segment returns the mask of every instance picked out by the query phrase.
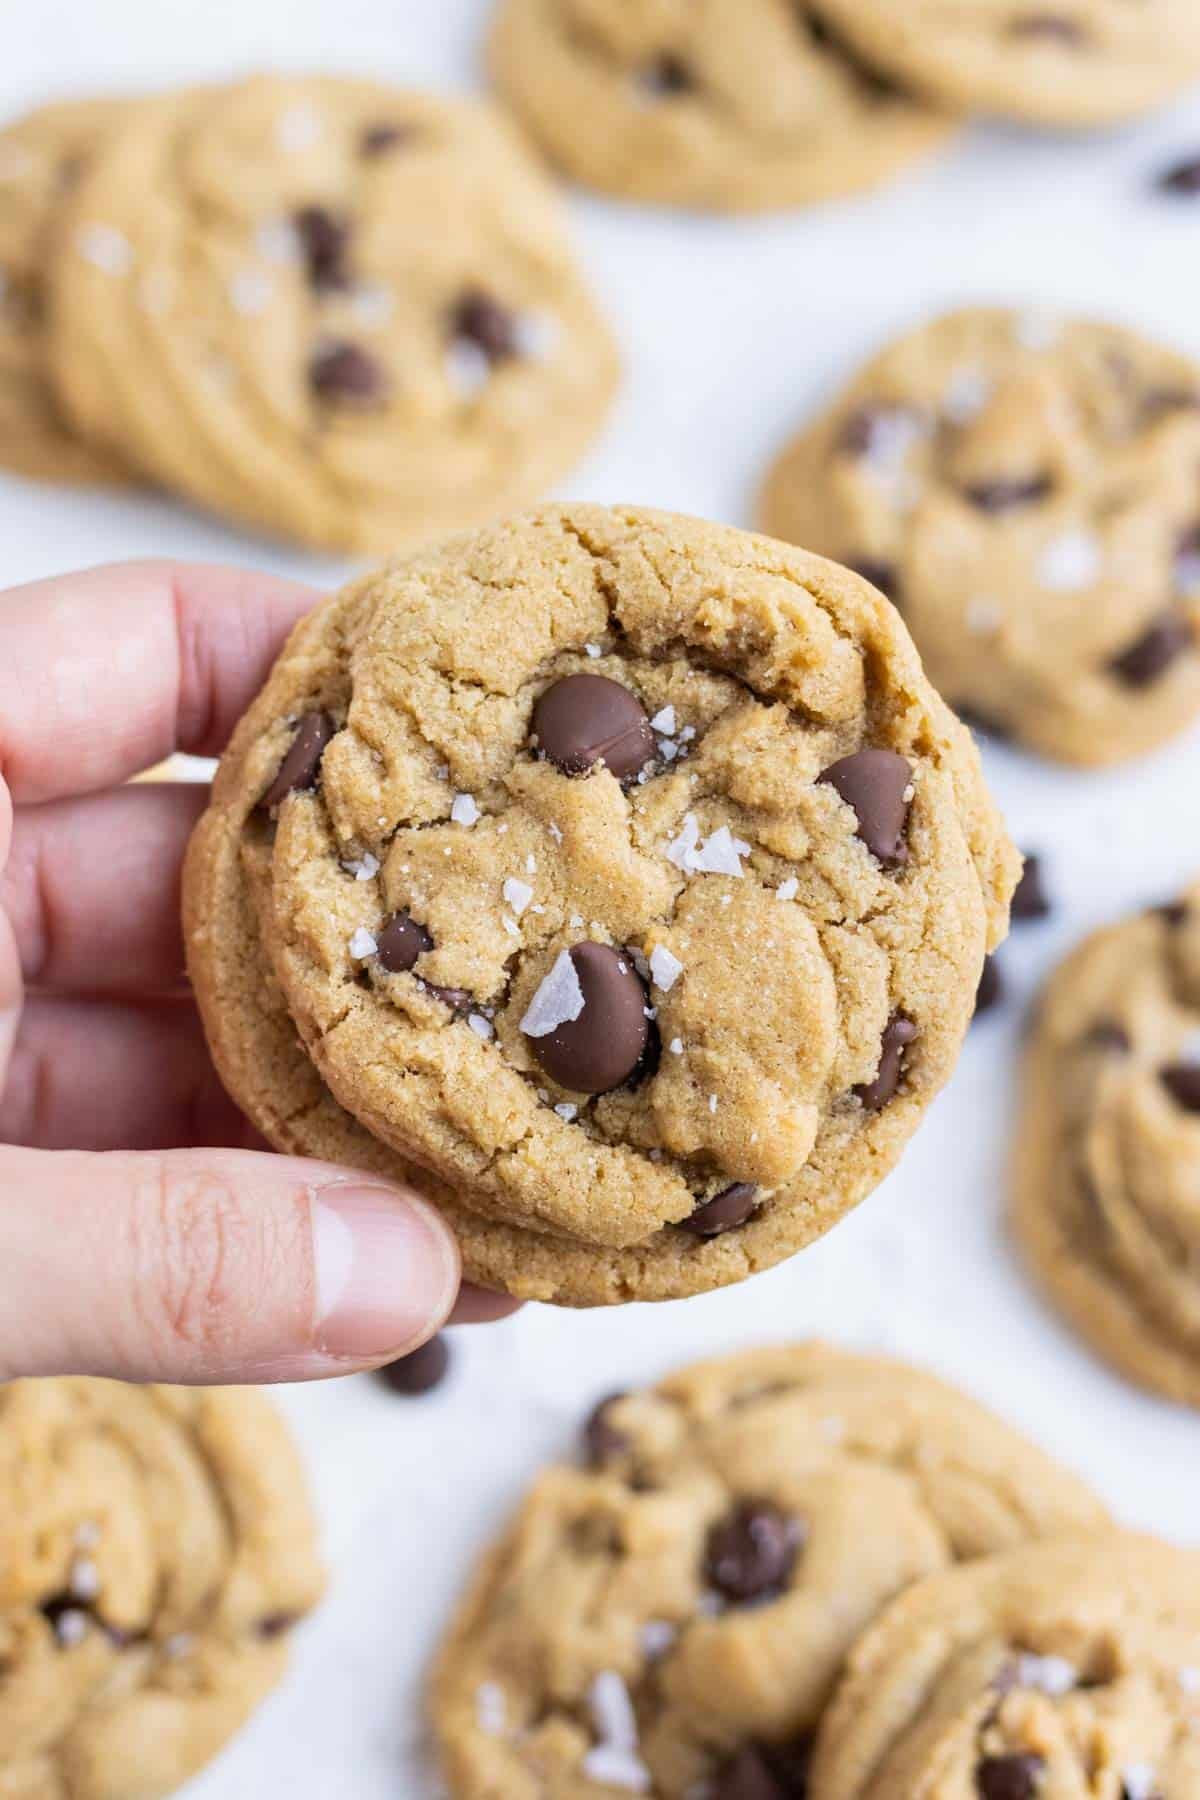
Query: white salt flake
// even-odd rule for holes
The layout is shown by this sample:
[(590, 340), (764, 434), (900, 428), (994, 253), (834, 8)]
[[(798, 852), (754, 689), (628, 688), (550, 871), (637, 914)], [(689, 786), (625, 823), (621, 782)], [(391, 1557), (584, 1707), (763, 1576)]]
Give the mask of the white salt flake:
[(651, 1021), (657, 1021), (658, 1009), (652, 1006), (646, 1006), (642, 1009), (645, 1017)]
[(351, 301), (351, 307), (357, 321), (367, 329), (379, 328), (389, 322), (395, 312), (395, 296), (391, 289), (381, 284), (369, 284), (356, 288)]
[(85, 260), (104, 273), (117, 277), (127, 274), (133, 266), (134, 258), (133, 247), (126, 235), (114, 228), (99, 222), (80, 228), (75, 241), (78, 252)]
[(550, 837), (557, 843), (563, 843), (563, 832), (556, 822), (550, 821), (547, 827)]
[(678, 1629), (672, 1622), (661, 1620), (650, 1620), (643, 1626), (640, 1636), (640, 1643), (644, 1654), (651, 1659), (658, 1659), (668, 1653), (678, 1639)]
[(301, 260), (301, 245), (298, 232), (292, 220), (282, 217), (276, 217), (262, 221), (255, 231), (255, 243), (258, 253), (268, 261), (281, 265), (292, 265)]
[(572, 914), (568, 921), (569, 927), (574, 930), (582, 929), (584, 922), (581, 916), (577, 914)]
[(1042, 1656), (1027, 1654), (1017, 1658), (1017, 1675), (1021, 1686), (1054, 1697), (1061, 1697), (1075, 1689), (1079, 1681), (1079, 1670), (1064, 1658), (1053, 1655)]
[(507, 1722), (507, 1703), (504, 1691), (496, 1682), (484, 1682), (476, 1689), (475, 1698), (476, 1721), (479, 1729), (489, 1736), (500, 1736), (505, 1733)]
[(954, 373), (944, 393), (942, 408), (945, 415), (952, 423), (960, 426), (968, 424), (983, 412), (992, 394), (992, 383), (979, 368), (963, 368)]
[(584, 1010), (585, 999), (575, 966), (568, 951), (563, 950), (536, 991), (520, 1024), (520, 1029), (526, 1036), (537, 1038), (548, 1036), (560, 1026), (578, 1019)]
[(467, 1020), (468, 1026), (476, 1036), (485, 1041), (491, 1040), (494, 1036), (494, 1027), (491, 1021), (480, 1013), (469, 1013)]
[(585, 654), (590, 658), (595, 659), (601, 657), (603, 653), (602, 646), (592, 643), (585, 643), (584, 648)]
[(244, 316), (259, 316), (268, 309), (273, 295), (273, 286), (269, 278), (260, 271), (249, 269), (236, 272), (230, 280), (228, 290), (230, 303), (236, 312)]
[(649, 1771), (637, 1755), (610, 1745), (600, 1745), (588, 1751), (582, 1760), (581, 1769), (585, 1779), (605, 1786), (618, 1788), (632, 1793), (647, 1794), (651, 1792), (651, 1779)]
[(534, 890), (529, 884), (515, 877), (505, 878), (502, 889), (504, 900), (511, 908), (518, 920), (528, 907), (533, 899)]
[(668, 705), (659, 711), (650, 721), (652, 729), (668, 737), (674, 737), (676, 730), (676, 715), (673, 705)]
[(460, 337), (453, 340), (446, 352), (445, 364), (448, 381), (463, 399), (473, 398), (486, 388), (492, 377), (492, 361), (486, 351), (471, 339)]
[(366, 851), (360, 859), (343, 862), (342, 866), (345, 872), (353, 876), (355, 880), (361, 882), (373, 879), (380, 869), (380, 862), (371, 852)]
[(360, 926), (354, 932), (348, 941), (348, 949), (352, 960), (363, 961), (377, 953), (377, 941), (370, 931)]
[(194, 1635), (187, 1632), (179, 1632), (167, 1638), (163, 1643), (163, 1652), (170, 1660), (178, 1660), (189, 1655), (194, 1645)]
[(693, 813), (687, 813), (685, 817), (678, 837), (669, 843), (665, 852), (667, 860), (686, 873), (693, 867), (692, 859), (700, 839), (700, 831), (698, 821)]
[(677, 1036), (671, 1040), (669, 1047), (670, 1052), (675, 1055), (682, 1055), (684, 1046), (682, 1039)]
[(577, 1117), (578, 1107), (570, 1103), (563, 1102), (555, 1105), (553, 1109), (556, 1114), (566, 1122), (571, 1122)]
[(872, 415), (863, 459), (873, 471), (886, 478), (898, 476), (911, 450), (925, 435), (926, 426), (920, 415), (901, 407), (879, 408)]
[(596, 1676), (589, 1690), (588, 1702), (596, 1737), (602, 1744), (626, 1751), (637, 1750), (639, 1738), (636, 1716), (627, 1685), (619, 1673), (606, 1669)]
[(649, 959), (649, 971), (654, 984), (663, 992), (669, 992), (683, 972), (684, 964), (668, 949), (661, 945), (654, 948)]
[(75, 1530), (73, 1536), (74, 1545), (81, 1550), (88, 1550), (96, 1548), (100, 1543), (102, 1536), (101, 1526), (95, 1521), (80, 1521)]
[(315, 108), (305, 103), (300, 103), (288, 108), (276, 121), (276, 137), (280, 147), (289, 152), (296, 153), (310, 149), (321, 139), (322, 133), (321, 119)]
[(1062, 316), (1048, 309), (1029, 309), (1017, 315), (1013, 327), (1014, 337), (1020, 346), (1035, 353), (1051, 350), (1061, 338), (1064, 327)]
[(85, 1611), (73, 1608), (64, 1608), (56, 1614), (53, 1627), (56, 1640), (65, 1648), (73, 1648), (80, 1644), (88, 1634), (89, 1626), (89, 1618)]
[(740, 858), (750, 854), (750, 844), (733, 837), (727, 826), (720, 826), (694, 854), (694, 867), (699, 871), (723, 874), (743, 878)]
[(503, 928), (508, 935), (515, 938), (520, 937), (520, 930), (517, 924), (510, 917), (504, 916), (501, 922)]
[(797, 878), (791, 877), (782, 882), (776, 890), (776, 898), (782, 901), (789, 901), (795, 898), (798, 892), (799, 884)]
[(718, 1109), (718, 1096), (715, 1094), (710, 1094), (708, 1098), (708, 1107), (711, 1114), (715, 1114)]
[(99, 1573), (95, 1563), (89, 1557), (79, 1556), (72, 1562), (68, 1578), (68, 1588), (72, 1597), (85, 1602), (94, 1600), (100, 1594), (101, 1584)]
[(686, 726), (678, 733), (681, 742), (688, 743), (695, 739), (696, 735), (696, 729), (691, 726)]
[(1157, 1790), (1157, 1776), (1154, 1767), (1148, 1762), (1141, 1761), (1122, 1766), (1121, 1777), (1125, 1800), (1153, 1800)]
[(526, 872), (532, 874), (537, 872), (537, 863), (534, 854), (529, 854), (526, 859)]
[(450, 812), (451, 821), (465, 827), (473, 826), (481, 816), (473, 795), (462, 793), (455, 796)]
[(526, 359), (541, 361), (549, 360), (555, 353), (563, 340), (563, 327), (561, 321), (552, 314), (541, 312), (523, 312), (517, 316), (514, 337), (518, 355)]
[(1200, 1695), (1200, 1667), (1194, 1666), (1185, 1666), (1178, 1671), (1178, 1678), (1179, 1684), (1184, 1693), (1190, 1695)]
[(1093, 534), (1083, 530), (1066, 532), (1049, 542), (1042, 550), (1035, 567), (1035, 579), (1043, 589), (1060, 592), (1072, 592), (1089, 587), (1100, 579), (1104, 565), (1102, 547)]
[(669, 763), (676, 759), (680, 753), (679, 747), (672, 739), (664, 738), (659, 740), (659, 750), (663, 759)]

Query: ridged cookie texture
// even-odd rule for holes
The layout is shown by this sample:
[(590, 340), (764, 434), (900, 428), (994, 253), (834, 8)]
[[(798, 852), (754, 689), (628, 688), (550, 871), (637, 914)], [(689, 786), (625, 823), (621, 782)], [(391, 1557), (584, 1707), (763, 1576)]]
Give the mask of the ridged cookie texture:
[(161, 1800), (201, 1768), (243, 1724), (284, 1672), (289, 1631), (321, 1596), (322, 1576), (304, 1478), (296, 1451), (273, 1407), (254, 1390), (183, 1390), (66, 1378), (14, 1381), (0, 1388), (0, 1794), (24, 1800)]
[(898, 1592), (949, 1567), (1059, 1533), (1091, 1530), (1105, 1523), (1103, 1510), (1084, 1485), (966, 1396), (903, 1364), (810, 1344), (754, 1351), (685, 1369), (646, 1391), (613, 1397), (587, 1421), (580, 1465), (552, 1468), (539, 1478), (469, 1586), (437, 1661), (430, 1703), (443, 1768), (453, 1800), (591, 1800), (611, 1788), (668, 1800), (797, 1800), (815, 1731), (851, 1644)]
[(976, 307), (929, 322), (885, 348), (777, 460), (760, 506), (765, 528), (857, 567), (888, 593), (905, 617), (931, 678), (952, 706), (984, 728), (1069, 763), (1109, 764), (1152, 749), (1200, 716), (1200, 503), (1194, 474), (1200, 461), (1200, 368), (1188, 357), (1119, 326), (1030, 311)]
[(985, 951), (1004, 933), (1018, 861), (986, 792), (973, 743), (927, 683), (896, 611), (855, 575), (766, 539), (658, 512), (579, 506), (550, 509), (393, 563), (350, 587), (303, 622), (234, 737), (189, 854), (185, 891), (190, 970), (218, 1065), (233, 1096), (277, 1146), (410, 1175), (419, 1165), (459, 1233), (470, 1274), (521, 1295), (586, 1304), (679, 1296), (740, 1279), (810, 1243), (880, 1181), (952, 1070), (968, 1023)]
[(822, 201), (880, 185), (935, 150), (957, 130), (952, 116), (920, 100), (862, 61), (833, 29), (824, 8), (783, 0), (502, 0), (494, 24), (489, 58), (497, 85), (552, 160), (573, 178), (626, 198), (729, 212), (763, 211)]
[(596, 434), (616, 386), (616, 351), (567, 242), (563, 213), (550, 185), (501, 116), (482, 106), (343, 77), (260, 76), (231, 88), (199, 90), (139, 106), (103, 143), (69, 197), (51, 268), (53, 374), (75, 429), (100, 446), (110, 446), (176, 493), (231, 519), (323, 549), (384, 552), (530, 504), (571, 465)]
[(1200, 1407), (1200, 884), (1178, 899), (1092, 934), (1058, 969), (1041, 999), (1026, 1058), (1014, 1170), (1014, 1228), (1031, 1268), (1050, 1297), (1099, 1354), (1140, 1384), (1181, 1402)]

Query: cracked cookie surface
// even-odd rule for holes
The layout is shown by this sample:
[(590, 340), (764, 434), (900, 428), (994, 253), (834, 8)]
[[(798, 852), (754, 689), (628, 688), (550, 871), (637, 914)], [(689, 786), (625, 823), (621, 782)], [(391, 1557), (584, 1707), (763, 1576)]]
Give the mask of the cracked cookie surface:
[(1200, 16), (1191, 0), (924, 0), (898, 8), (892, 0), (821, 0), (822, 7), (861, 55), (931, 99), (962, 110), (990, 112), (1049, 125), (1088, 126), (1134, 116), (1162, 102), (1200, 74)]
[(815, 202), (878, 185), (939, 146), (956, 127), (950, 119), (891, 84), (851, 54), (830, 27), (822, 8), (784, 0), (503, 0), (493, 31), (490, 60), (497, 83), (556, 165), (584, 183), (634, 199), (729, 211), (765, 210)]
[[(804, 1246), (879, 1183), (954, 1066), (987, 949), (1004, 932), (1018, 861), (985, 791), (974, 746), (929, 686), (895, 611), (855, 575), (767, 540), (669, 514), (582, 506), (550, 509), (395, 563), (349, 588), (302, 624), (234, 738), (190, 851), (185, 889), (190, 968), (218, 1065), (232, 1094), (277, 1145), (374, 1165), (387, 1150), (434, 1173), (475, 1278), (526, 1296), (590, 1303), (681, 1295), (740, 1279)], [(297, 1062), (295, 1035), (341, 1115), (336, 1126)]]
[(287, 1662), (287, 1632), (319, 1599), (322, 1579), (302, 1467), (279, 1416), (256, 1392), (138, 1387), (96, 1379), (15, 1380), (0, 1388), (0, 1639), (4, 1670), (0, 1710), (0, 1792), (27, 1800), (160, 1800), (216, 1755), (278, 1681)]
[(69, 198), (53, 264), (53, 372), (74, 426), (92, 442), (113, 446), (178, 493), (225, 516), (324, 548), (381, 551), (472, 524), (534, 499), (580, 455), (597, 431), (616, 386), (616, 352), (569, 249), (558, 197), (500, 116), (483, 107), (342, 77), (263, 77), (140, 106), (109, 138)]
[(973, 309), (937, 319), (892, 344), (874, 359), (781, 457), (769, 477), (761, 507), (765, 528), (859, 568), (901, 609), (934, 684), (965, 717), (1055, 758), (1082, 764), (1111, 763), (1156, 747), (1200, 714), (1200, 506), (1194, 473), (1200, 462), (1200, 369), (1188, 358), (1119, 327), (997, 309)]
[(1101, 1525), (1104, 1511), (1083, 1484), (970, 1399), (914, 1368), (813, 1344), (755, 1351), (686, 1368), (646, 1391), (610, 1398), (587, 1421), (580, 1466), (552, 1468), (540, 1476), (502, 1539), (483, 1560), (442, 1648), (433, 1684), (432, 1718), (454, 1800), (588, 1799), (612, 1786), (669, 1800), (789, 1800), (800, 1793), (812, 1735), (852, 1640), (900, 1589), (949, 1565), (1061, 1532)]
[(1033, 1544), (923, 1581), (895, 1601), (852, 1650), (848, 1671), (824, 1719), (811, 1774), (810, 1800), (1040, 1800), (1087, 1794), (1099, 1800), (1187, 1800), (1200, 1789), (1200, 1555), (1141, 1537), (1108, 1531), (1053, 1543)]
[(1014, 1225), (1026, 1257), (1051, 1298), (1101, 1355), (1139, 1383), (1177, 1400), (1200, 1407), (1200, 888), (1199, 884), (1174, 904), (1134, 917), (1092, 935), (1056, 971), (1041, 1002), (1027, 1057), (1015, 1169)]

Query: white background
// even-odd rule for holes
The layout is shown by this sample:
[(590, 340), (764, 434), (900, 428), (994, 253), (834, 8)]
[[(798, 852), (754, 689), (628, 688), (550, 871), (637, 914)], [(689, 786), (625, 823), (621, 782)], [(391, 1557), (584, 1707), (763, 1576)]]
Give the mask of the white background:
[[(912, 1356), (964, 1384), (1095, 1481), (1122, 1518), (1200, 1544), (1200, 1419), (1137, 1394), (1092, 1360), (1044, 1309), (1019, 1273), (1001, 1223), (1019, 1019), (1042, 971), (1091, 925), (1175, 892), (1199, 864), (1200, 732), (1152, 760), (1100, 775), (1077, 775), (989, 746), (988, 768), (1019, 843), (1045, 852), (1057, 909), (1049, 924), (1022, 928), (1003, 956), (1011, 993), (1004, 1012), (976, 1025), (955, 1079), (887, 1186), (821, 1244), (747, 1287), (665, 1307), (571, 1316), (536, 1307), (494, 1330), (458, 1334), (455, 1380), (421, 1403), (396, 1401), (365, 1378), (283, 1396), (306, 1447), (335, 1578), (323, 1615), (301, 1635), (290, 1681), (218, 1764), (187, 1791), (196, 1800), (294, 1799), (422, 1800), (434, 1791), (419, 1762), (422, 1665), (469, 1562), (542, 1460), (572, 1447), (576, 1423), (595, 1397), (698, 1354), (811, 1333)], [(1127, 133), (1071, 141), (977, 128), (934, 167), (867, 201), (753, 222), (689, 220), (577, 198), (580, 245), (624, 339), (628, 382), (607, 439), (564, 490), (580, 498), (654, 503), (746, 524), (763, 461), (814, 401), (882, 339), (929, 310), (974, 297), (1098, 310), (1141, 324), (1200, 354), (1200, 202), (1169, 204), (1149, 191), (1163, 160), (1200, 149), (1200, 98)], [(476, 85), (485, 0), (34, 0), (6, 10), (0, 112), (70, 91), (199, 79), (265, 66), (340, 67), (442, 85)], [(217, 557), (333, 581), (342, 571), (236, 536), (165, 501), (38, 490), (0, 474), (0, 581), (11, 582), (98, 560), (155, 553)]]

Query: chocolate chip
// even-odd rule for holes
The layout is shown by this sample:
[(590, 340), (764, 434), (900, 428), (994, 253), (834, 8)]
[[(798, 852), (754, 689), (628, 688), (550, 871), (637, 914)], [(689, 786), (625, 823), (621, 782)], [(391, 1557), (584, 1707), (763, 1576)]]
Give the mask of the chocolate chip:
[(715, 1238), (746, 1223), (758, 1209), (757, 1186), (747, 1183), (737, 1183), (726, 1188), (708, 1201), (703, 1203), (686, 1219), (680, 1221), (680, 1228), (702, 1239)]
[(420, 956), (434, 949), (434, 941), (426, 929), (403, 911), (399, 911), (385, 924), (377, 935), (378, 960), (389, 973), (399, 973), (411, 970)]
[(905, 758), (890, 750), (866, 749), (835, 762), (818, 777), (819, 782), (831, 785), (857, 815), (859, 837), (885, 869), (898, 869), (908, 862), (908, 849), (904, 837), (909, 808), (908, 790), (913, 776), (911, 766)]
[(569, 1091), (591, 1094), (606, 1093), (623, 1085), (636, 1072), (645, 1054), (652, 1027), (646, 1016), (647, 993), (628, 953), (597, 942), (583, 942), (571, 948), (570, 955), (584, 998), (583, 1010), (576, 1019), (560, 1024), (546, 1036), (527, 1039), (537, 1061), (551, 1079)]
[(626, 1453), (630, 1446), (630, 1439), (611, 1422), (610, 1413), (615, 1404), (626, 1397), (625, 1392), (617, 1392), (602, 1400), (592, 1411), (585, 1423), (583, 1431), (584, 1450), (589, 1466), (598, 1468)]
[(346, 289), (351, 283), (346, 259), (351, 235), (347, 222), (324, 207), (311, 205), (299, 209), (292, 217), (303, 250), (310, 284), (317, 292)]
[(1026, 853), (1023, 871), (1012, 899), (1011, 909), (1013, 921), (1025, 922), (1047, 917), (1051, 911), (1051, 904), (1044, 885), (1041, 857), (1033, 853)]
[(270, 1615), (260, 1620), (256, 1628), (256, 1634), (261, 1640), (271, 1641), (284, 1636), (294, 1628), (298, 1622), (297, 1615), (283, 1612)]
[(1189, 157), (1173, 164), (1160, 175), (1156, 184), (1162, 192), (1177, 196), (1200, 196), (1200, 157)]
[(1163, 1068), (1160, 1072), (1160, 1079), (1176, 1103), (1183, 1109), (1189, 1112), (1200, 1113), (1200, 1064), (1175, 1064)]
[(313, 712), (302, 718), (290, 746), (260, 804), (263, 810), (273, 814), (291, 792), (311, 789), (316, 784), (324, 751), (335, 733), (335, 725), (325, 712)]
[(913, 1020), (898, 1012), (891, 1017), (883, 1032), (877, 1073), (871, 1082), (857, 1086), (853, 1091), (867, 1111), (879, 1111), (889, 1103), (896, 1093), (905, 1067), (905, 1051), (919, 1035)]
[(899, 605), (900, 581), (895, 565), (883, 561), (866, 558), (856, 558), (847, 565), (887, 596), (894, 604)]
[(1046, 499), (1054, 489), (1052, 479), (1045, 474), (1025, 479), (1000, 480), (968, 486), (964, 491), (967, 499), (980, 510), (990, 513), (1000, 513), (1036, 504)]
[(1171, 927), (1176, 928), (1184, 924), (1189, 916), (1189, 908), (1186, 902), (1176, 901), (1163, 904), (1154, 909), (1155, 913)]
[(1114, 1020), (1100, 1020), (1090, 1027), (1082, 1041), (1088, 1047), (1102, 1052), (1114, 1054), (1127, 1054), (1132, 1048), (1131, 1040), (1127, 1031)]
[(985, 960), (977, 990), (973, 1017), (977, 1017), (991, 1010), (1004, 999), (1005, 985), (995, 956), (988, 956)]
[(1126, 650), (1111, 660), (1109, 667), (1125, 684), (1136, 689), (1147, 687), (1158, 681), (1183, 654), (1194, 647), (1195, 642), (1188, 620), (1174, 609), (1165, 612)]
[(375, 408), (383, 404), (389, 391), (388, 377), (381, 364), (361, 346), (349, 341), (334, 341), (323, 345), (314, 353), (309, 366), (310, 385), (317, 398), (326, 403), (361, 409)]
[(411, 1397), (423, 1395), (440, 1385), (448, 1373), (451, 1357), (448, 1341), (445, 1335), (437, 1335), (414, 1352), (376, 1370), (376, 1377), (394, 1393)]
[[(1190, 388), (1169, 386), (1150, 389), (1145, 393), (1142, 403), (1142, 414), (1145, 421), (1153, 423), (1176, 412), (1200, 409), (1200, 391)], [(1196, 534), (1200, 538), (1200, 527)]]
[(1009, 35), (1018, 38), (1029, 38), (1049, 40), (1071, 48), (1080, 48), (1089, 40), (1080, 23), (1058, 14), (1046, 12), (1024, 15), (1013, 20), (1009, 26)]
[(776, 1780), (781, 1783), (786, 1800), (806, 1800), (814, 1746), (811, 1737), (804, 1736), (784, 1745), (766, 1745), (761, 1749)]
[(768, 1501), (748, 1500), (740, 1503), (729, 1517), (713, 1526), (708, 1534), (705, 1569), (708, 1581), (721, 1594), (737, 1604), (762, 1603), (778, 1597), (783, 1591), (792, 1572), (804, 1535), (800, 1522)]
[(725, 1769), (719, 1779), (715, 1792), (715, 1800), (788, 1800), (788, 1790), (777, 1781), (761, 1752), (755, 1746), (745, 1746)]
[(469, 341), (482, 350), (490, 362), (497, 363), (516, 357), (520, 347), (517, 316), (484, 290), (470, 290), (460, 298), (453, 315), (453, 330), (455, 336)]
[(368, 126), (362, 131), (359, 141), (359, 152), (365, 158), (370, 159), (386, 154), (412, 138), (415, 133), (412, 126), (391, 122), (380, 122)]
[(577, 674), (558, 680), (541, 695), (533, 711), (532, 734), (540, 750), (566, 775), (581, 775), (601, 762), (621, 781), (632, 779), (656, 756), (655, 738), (645, 710), (629, 689), (610, 679), (590, 674)]
[(1031, 1752), (984, 1757), (975, 1770), (975, 1785), (981, 1800), (1035, 1800), (1044, 1766), (1043, 1758)]
[(683, 94), (691, 91), (695, 85), (692, 70), (682, 58), (671, 52), (664, 52), (643, 68), (639, 78), (639, 84), (646, 93), (663, 98)]
[(474, 996), (467, 990), (455, 987), (445, 987), (423, 982), (426, 992), (447, 1006), (456, 1015), (468, 1010), (474, 1006)]

